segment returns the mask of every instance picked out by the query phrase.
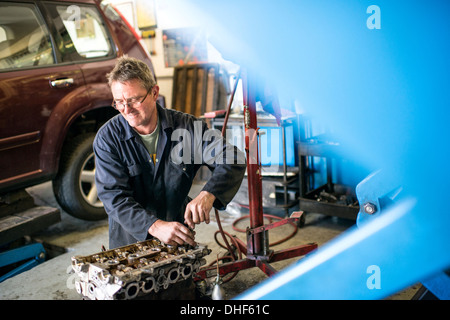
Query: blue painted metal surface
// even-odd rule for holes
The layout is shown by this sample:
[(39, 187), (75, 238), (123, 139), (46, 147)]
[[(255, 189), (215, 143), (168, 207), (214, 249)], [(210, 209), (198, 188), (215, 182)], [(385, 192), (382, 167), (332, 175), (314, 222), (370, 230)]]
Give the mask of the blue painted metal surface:
[[(358, 200), (361, 205), (360, 211), (357, 218), (357, 225), (360, 226), (371, 221), (386, 211), (390, 207), (395, 207), (398, 200), (401, 196), (402, 187), (397, 185), (395, 181), (392, 181), (391, 176), (384, 175), (382, 171), (378, 171), (369, 176), (356, 187), (356, 192)], [(438, 272), (437, 274), (420, 280), (422, 284), (438, 298), (441, 299), (446, 300), (450, 299), (450, 278), (448, 274), (444, 272)], [(367, 204), (372, 204), (375, 211), (373, 212), (364, 209)], [(447, 254), (447, 252), (443, 252), (444, 258)]]
[(30, 269), (39, 264), (45, 261), (46, 253), (45, 249), (41, 243), (35, 243), (27, 245), (21, 247), (3, 252), (0, 253), (0, 267), (4, 267), (18, 263), (22, 263), (16, 267), (12, 270), (0, 276), (0, 282), (12, 277), (20, 273)]
[(431, 277), (427, 279), (421, 281), (421, 283), (435, 295), (438, 299), (445, 300), (450, 300), (450, 277), (448, 273), (444, 272), (439, 272), (438, 274)]
[(291, 107), (292, 101), (321, 125), (329, 127), (338, 141), (342, 141), (342, 153), (371, 172), (380, 170), (388, 180), (373, 180), (372, 190), (379, 195), (387, 195), (381, 201), (391, 199), (397, 186), (402, 188), (394, 202), (372, 218), (361, 216), (359, 225), (331, 241), (297, 263), (240, 296), (239, 299), (381, 299), (417, 282), (430, 278), (450, 267), (450, 217), (448, 207), (450, 173), (447, 162), (449, 158), (450, 80), (450, 19), (450, 1), (344, 1), (219, 1), (191, 0), (172, 3), (182, 7), (190, 21), (207, 27), (211, 41), (225, 58), (245, 67), (270, 83), (279, 94), (281, 107)]
[[(357, 219), (357, 225), (360, 226), (374, 219), (389, 208), (395, 206), (398, 199), (401, 199), (401, 192), (403, 188), (395, 183), (390, 176), (384, 175), (381, 170), (370, 175), (356, 187), (356, 192), (359, 203), (361, 204)], [(445, 272), (438, 272), (437, 274), (428, 278), (421, 280), (422, 284), (438, 298), (446, 300), (450, 299), (450, 276)], [(443, 252), (444, 257), (447, 252)], [(367, 206), (370, 210), (366, 209)]]
[(382, 169), (371, 174), (356, 186), (356, 195), (360, 206), (360, 210), (357, 217), (357, 225), (360, 226), (374, 219), (386, 211), (390, 206), (394, 206), (396, 202), (402, 197), (402, 186), (398, 185), (397, 181), (392, 181), (391, 176), (383, 172)]

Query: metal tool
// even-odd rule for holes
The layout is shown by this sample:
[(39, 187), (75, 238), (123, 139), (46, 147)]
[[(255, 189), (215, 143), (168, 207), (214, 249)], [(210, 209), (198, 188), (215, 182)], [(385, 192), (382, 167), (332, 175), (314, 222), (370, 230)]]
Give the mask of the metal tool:
[(223, 289), (221, 285), (222, 283), (222, 278), (220, 277), (219, 268), (219, 263), (218, 254), (217, 257), (216, 265), (217, 269), (217, 274), (213, 287), (212, 294), (211, 296), (213, 300), (223, 300), (225, 296), (224, 290)]
[[(258, 149), (258, 133), (256, 103), (255, 99), (256, 91), (252, 86), (256, 81), (248, 81), (248, 74), (246, 70), (241, 70), (240, 75), (243, 84), (244, 108), (245, 146), (247, 157), (247, 169), (250, 217), (250, 226), (247, 230), (247, 244), (236, 238), (233, 240), (237, 247), (238, 251), (246, 255), (246, 258), (241, 259), (237, 259), (227, 240), (223, 231), (221, 233), (224, 240), (234, 261), (221, 264), (217, 271), (220, 276), (248, 268), (257, 267), (261, 269), (266, 275), (271, 276), (278, 272), (269, 263), (304, 255), (318, 248), (316, 243), (301, 245), (295, 247), (275, 252), (269, 248), (268, 233), (269, 230), (282, 225), (299, 221), (301, 217), (302, 212), (296, 212), (289, 218), (266, 225), (264, 223), (264, 217), (262, 203), (262, 184), (261, 167)], [(214, 271), (214, 267), (204, 267), (194, 277), (195, 280), (205, 279)], [(221, 231), (220, 219), (216, 211), (219, 228)], [(226, 120), (223, 127), (226, 128)]]
[(5, 274), (0, 277), (0, 282), (12, 277), (24, 271), (28, 270), (41, 263), (45, 261), (46, 255), (46, 251), (41, 243), (34, 243), (32, 244), (26, 245), (19, 248), (0, 253), (0, 267), (3, 267), (15, 264), (21, 262), (21, 264), (12, 270)]

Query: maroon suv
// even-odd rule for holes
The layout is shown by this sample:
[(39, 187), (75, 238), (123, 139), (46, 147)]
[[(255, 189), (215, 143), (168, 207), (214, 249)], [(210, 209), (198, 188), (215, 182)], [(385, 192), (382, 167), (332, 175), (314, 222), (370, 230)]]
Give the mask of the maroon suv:
[(94, 180), (94, 156), (92, 150), (92, 142), (97, 129), (116, 112), (111, 106), (112, 96), (105, 75), (112, 69), (117, 57), (126, 54), (146, 61), (153, 70), (149, 57), (130, 27), (113, 8), (98, 1), (0, 1), (0, 194), (20, 189), (51, 180), (56, 198), (63, 209), (70, 214), (82, 219), (95, 220), (105, 217), (102, 203), (98, 200)]

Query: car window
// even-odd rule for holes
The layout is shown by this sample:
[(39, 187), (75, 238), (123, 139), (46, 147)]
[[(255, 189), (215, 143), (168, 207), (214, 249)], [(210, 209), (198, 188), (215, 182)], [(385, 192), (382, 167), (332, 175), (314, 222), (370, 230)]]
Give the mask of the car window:
[(24, 4), (1, 2), (0, 5), (0, 70), (20, 68), (45, 65), (54, 64), (54, 56), (48, 30), (35, 6), (31, 4)]
[(50, 10), (55, 19), (54, 20), (55, 25), (62, 40), (63, 46), (60, 47), (62, 55), (62, 61), (72, 61), (90, 59), (110, 56), (113, 52), (111, 41), (105, 26), (101, 17), (95, 6), (77, 4), (75, 5), (53, 4), (47, 3), (46, 5)]

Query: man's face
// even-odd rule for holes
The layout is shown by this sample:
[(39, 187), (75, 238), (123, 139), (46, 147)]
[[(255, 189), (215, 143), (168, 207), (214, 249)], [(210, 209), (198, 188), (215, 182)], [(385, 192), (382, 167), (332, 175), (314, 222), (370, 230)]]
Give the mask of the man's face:
[[(118, 106), (118, 110), (127, 121), (131, 127), (135, 128), (140, 134), (148, 134), (152, 132), (156, 126), (157, 115), (156, 106), (156, 101), (158, 97), (159, 87), (155, 85), (147, 94), (147, 90), (141, 85), (139, 81), (135, 79), (124, 83), (112, 82), (111, 89), (114, 100)], [(120, 108), (120, 103), (124, 103), (126, 105)]]

